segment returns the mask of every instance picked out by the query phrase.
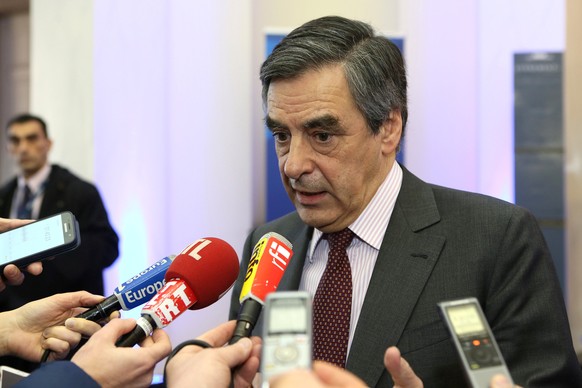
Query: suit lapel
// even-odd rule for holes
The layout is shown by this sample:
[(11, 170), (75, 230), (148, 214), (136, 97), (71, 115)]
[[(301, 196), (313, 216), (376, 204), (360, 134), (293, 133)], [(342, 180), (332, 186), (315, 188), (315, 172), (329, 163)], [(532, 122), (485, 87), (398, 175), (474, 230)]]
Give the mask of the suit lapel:
[(370, 386), (375, 386), (384, 371), (383, 360), (384, 352), (388, 346), (396, 345), (403, 331), (439, 256), (445, 241), (445, 237), (426, 232), (416, 233), (438, 222), (440, 218), (430, 186), (420, 180), (403, 168), (403, 183), (382, 244), (361, 312), (346, 367), (360, 377)]
[(0, 190), (0, 216), (7, 218), (10, 216), (11, 207), (12, 205), (12, 201), (17, 189), (17, 179), (15, 178), (8, 183)]

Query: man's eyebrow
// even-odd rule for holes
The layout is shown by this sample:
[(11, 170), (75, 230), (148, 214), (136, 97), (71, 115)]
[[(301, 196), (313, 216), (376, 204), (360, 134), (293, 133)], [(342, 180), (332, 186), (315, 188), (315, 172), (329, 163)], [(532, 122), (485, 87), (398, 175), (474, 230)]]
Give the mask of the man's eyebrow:
[[(319, 117), (312, 118), (307, 120), (306, 122), (301, 125), (304, 130), (315, 129), (324, 129), (330, 131), (339, 132), (341, 131), (341, 127), (338, 117), (326, 114)], [(284, 124), (278, 121), (267, 115), (265, 118), (265, 125), (271, 130), (276, 128), (281, 129), (287, 129), (288, 127)]]
[(286, 126), (270, 117), (268, 114), (265, 118), (265, 125), (271, 130), (273, 130), (275, 128), (280, 128), (284, 129), (287, 128)]
[(304, 129), (310, 129), (319, 128), (329, 130), (336, 130), (340, 128), (339, 119), (335, 116), (327, 114), (322, 116), (310, 119), (303, 124)]
[(10, 141), (14, 142), (22, 140), (27, 140), (29, 141), (37, 139), (39, 136), (39, 134), (35, 134), (29, 134), (22, 136), (12, 135), (8, 135), (9, 142)]

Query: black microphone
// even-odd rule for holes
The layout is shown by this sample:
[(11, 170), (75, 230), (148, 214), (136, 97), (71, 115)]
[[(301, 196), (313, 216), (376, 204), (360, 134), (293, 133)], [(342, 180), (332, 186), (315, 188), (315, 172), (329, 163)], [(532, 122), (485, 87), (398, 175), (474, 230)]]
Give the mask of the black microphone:
[(82, 318), (96, 322), (108, 318), (114, 312), (122, 309), (127, 311), (145, 303), (153, 297), (164, 285), (164, 277), (173, 260), (177, 256), (171, 255), (162, 259), (120, 285), (115, 289), (113, 294), (95, 306), (84, 312), (74, 318)]

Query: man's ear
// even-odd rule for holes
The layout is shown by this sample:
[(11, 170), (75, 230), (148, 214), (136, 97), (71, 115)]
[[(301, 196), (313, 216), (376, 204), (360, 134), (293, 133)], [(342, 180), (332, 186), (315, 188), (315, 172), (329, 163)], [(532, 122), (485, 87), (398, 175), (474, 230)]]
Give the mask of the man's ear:
[(382, 145), (384, 153), (388, 154), (396, 152), (400, 143), (402, 132), (402, 118), (400, 110), (393, 109), (390, 113), (389, 116), (379, 128), (379, 136), (381, 136)]

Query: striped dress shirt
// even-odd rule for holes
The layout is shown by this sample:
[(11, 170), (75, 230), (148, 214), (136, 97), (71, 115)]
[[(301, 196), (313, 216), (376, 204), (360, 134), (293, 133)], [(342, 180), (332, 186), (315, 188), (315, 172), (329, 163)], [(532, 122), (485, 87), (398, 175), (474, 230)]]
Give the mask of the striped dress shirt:
[[(350, 322), (350, 330), (348, 348), (349, 352), (365, 296), (385, 233), (402, 183), (402, 170), (396, 161), (393, 167), (364, 211), (348, 228), (356, 235), (347, 251), (351, 267), (353, 288), (352, 295), (352, 310)], [(307, 291), (314, 295), (326, 266), (329, 249), (328, 241), (321, 238), (323, 234), (320, 230), (314, 229), (303, 270), (299, 289)]]

